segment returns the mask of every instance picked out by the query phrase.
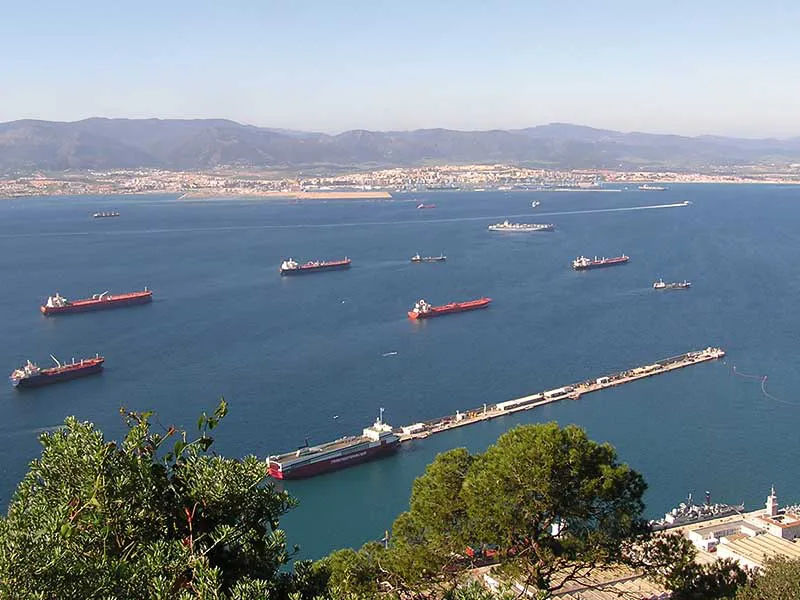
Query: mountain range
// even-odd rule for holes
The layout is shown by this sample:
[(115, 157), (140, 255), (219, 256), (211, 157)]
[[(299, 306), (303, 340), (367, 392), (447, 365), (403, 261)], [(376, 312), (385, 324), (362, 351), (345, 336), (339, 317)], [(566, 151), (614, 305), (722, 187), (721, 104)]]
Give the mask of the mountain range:
[(121, 119), (93, 118), (72, 122), (24, 120), (0, 123), (0, 171), (155, 168), (182, 170), (207, 169), (220, 166), (289, 169), (317, 167), (350, 168), (409, 166), (430, 164), (505, 163), (544, 168), (651, 169), (697, 170), (736, 165), (769, 164), (783, 165), (800, 161), (800, 138), (774, 139), (749, 139), (708, 136), (693, 137), (632, 132), (628, 133), (559, 123), (513, 130), (465, 131), (438, 129), (380, 132), (354, 129), (337, 135), (257, 127), (221, 119)]

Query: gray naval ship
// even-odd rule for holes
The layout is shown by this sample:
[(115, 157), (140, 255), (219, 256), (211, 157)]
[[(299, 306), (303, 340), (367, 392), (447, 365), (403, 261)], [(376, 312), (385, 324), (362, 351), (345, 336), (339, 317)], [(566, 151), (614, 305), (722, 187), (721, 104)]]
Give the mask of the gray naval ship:
[(701, 522), (744, 512), (744, 504), (733, 505), (718, 503), (711, 503), (711, 497), (710, 492), (706, 491), (704, 504), (697, 504), (693, 501), (691, 492), (686, 500), (665, 514), (664, 518), (650, 521), (651, 530), (656, 531)]

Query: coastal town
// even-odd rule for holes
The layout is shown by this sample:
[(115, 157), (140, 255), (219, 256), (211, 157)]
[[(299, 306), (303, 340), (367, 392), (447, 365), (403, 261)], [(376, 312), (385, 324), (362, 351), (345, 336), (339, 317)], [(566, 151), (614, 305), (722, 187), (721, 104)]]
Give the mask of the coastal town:
[(360, 198), (388, 198), (394, 192), (416, 192), (457, 190), (481, 192), (486, 191), (617, 191), (647, 183), (661, 185), (681, 183), (780, 184), (800, 184), (800, 163), (771, 168), (749, 165), (739, 167), (711, 168), (703, 172), (653, 171), (573, 170), (536, 169), (504, 164), (483, 165), (473, 164), (396, 168), (333, 173), (226, 168), (203, 171), (177, 171), (153, 169), (94, 171), (29, 172), (0, 175), (0, 199), (32, 196), (131, 194), (175, 194), (189, 198), (227, 197)]

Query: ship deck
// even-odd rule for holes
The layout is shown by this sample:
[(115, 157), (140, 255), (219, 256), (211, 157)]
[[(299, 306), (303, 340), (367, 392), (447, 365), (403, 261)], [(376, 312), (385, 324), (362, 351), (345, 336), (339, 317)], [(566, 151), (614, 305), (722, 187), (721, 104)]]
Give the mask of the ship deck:
[(102, 298), (85, 298), (72, 301), (66, 306), (78, 306), (95, 304), (107, 302), (121, 301), (133, 299), (146, 298), (153, 296), (151, 291), (141, 291), (139, 292), (135, 292), (112, 295), (110, 294)]
[(354, 446), (371, 441), (370, 439), (363, 436), (345, 436), (334, 441), (315, 446), (308, 446), (308, 452), (298, 455), (297, 452), (307, 448), (305, 446), (292, 451), (270, 456), (268, 460), (279, 462), (285, 467), (296, 462), (301, 462), (306, 459), (325, 453), (329, 453)]

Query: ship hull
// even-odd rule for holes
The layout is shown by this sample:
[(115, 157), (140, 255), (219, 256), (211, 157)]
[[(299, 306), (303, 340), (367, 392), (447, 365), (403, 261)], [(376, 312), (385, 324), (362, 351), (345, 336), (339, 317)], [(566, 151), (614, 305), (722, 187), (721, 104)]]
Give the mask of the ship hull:
[(399, 449), (400, 441), (396, 441), (363, 449), (348, 455), (340, 455), (293, 468), (289, 467), (285, 470), (281, 470), (272, 462), (269, 468), (269, 475), (276, 479), (289, 480), (307, 478), (353, 466), (395, 453)]
[(139, 295), (135, 295), (119, 297), (114, 297), (104, 300), (80, 300), (65, 306), (59, 307), (49, 307), (45, 305), (41, 306), (40, 310), (43, 315), (47, 316), (95, 311), (148, 303), (152, 301), (152, 293), (148, 292)]
[(573, 266), (573, 269), (577, 271), (590, 270), (603, 268), (621, 265), (625, 264), (629, 261), (619, 261), (615, 262), (611, 262), (593, 264), (582, 266)]
[(10, 378), (13, 386), (18, 389), (38, 387), (67, 381), (78, 378), (100, 373), (103, 368), (103, 363), (99, 362), (85, 367), (64, 371), (59, 373), (41, 374), (18, 380)]
[(422, 312), (408, 311), (408, 317), (415, 320), (430, 318), (440, 316), (485, 308), (489, 306), (491, 300), (487, 300), (477, 301), (473, 303), (468, 303), (433, 307), (427, 312)]
[(490, 226), (488, 228), (489, 231), (497, 232), (512, 233), (527, 233), (548, 232), (552, 232), (556, 229), (554, 225), (547, 225), (547, 226), (536, 228), (509, 228)]
[(339, 270), (350, 269), (350, 263), (339, 264), (323, 265), (311, 267), (299, 267), (295, 269), (280, 269), (280, 274), (283, 276), (287, 276), (307, 274), (323, 271)]

